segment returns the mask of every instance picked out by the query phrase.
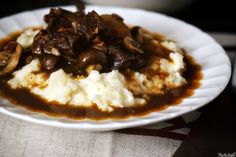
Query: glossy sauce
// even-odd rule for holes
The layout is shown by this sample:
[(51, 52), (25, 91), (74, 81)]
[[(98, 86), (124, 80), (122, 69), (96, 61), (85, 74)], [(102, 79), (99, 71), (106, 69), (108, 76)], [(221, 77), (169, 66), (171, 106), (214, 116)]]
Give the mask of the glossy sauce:
[[(191, 96), (194, 92), (194, 90), (200, 86), (200, 81), (202, 78), (201, 70), (201, 66), (195, 62), (193, 58), (189, 56), (185, 56), (184, 60), (186, 64), (186, 69), (184, 76), (188, 83), (183, 87), (171, 90), (163, 95), (156, 96), (152, 96), (149, 102), (145, 105), (140, 107), (122, 108), (123, 109), (118, 108), (111, 112), (103, 112), (99, 110), (96, 106), (88, 108), (82, 107), (73, 107), (66, 105), (59, 105), (55, 103), (50, 103), (46, 102), (38, 96), (31, 94), (28, 90), (24, 89), (20, 89), (14, 90), (7, 85), (7, 81), (11, 78), (10, 77), (2, 79), (0, 79), (0, 96), (5, 98), (9, 100), (12, 104), (26, 108), (31, 111), (37, 112), (44, 113), (51, 116), (62, 117), (66, 117), (74, 119), (82, 119), (87, 118), (96, 120), (109, 119), (124, 119), (133, 116), (143, 116), (149, 114), (149, 113), (166, 109), (169, 105), (175, 105), (181, 103), (184, 98)], [(12, 40), (16, 40), (16, 37), (21, 33), (19, 32), (12, 34), (0, 41), (0, 50), (2, 50), (2, 46), (6, 43)]]

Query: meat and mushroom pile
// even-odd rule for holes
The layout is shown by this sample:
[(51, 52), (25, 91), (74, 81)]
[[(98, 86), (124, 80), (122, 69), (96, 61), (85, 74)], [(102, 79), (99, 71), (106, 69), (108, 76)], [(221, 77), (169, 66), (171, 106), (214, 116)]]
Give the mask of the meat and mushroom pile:
[(130, 28), (124, 24), (123, 19), (119, 16), (115, 14), (98, 15), (95, 11), (85, 13), (84, 8), (79, 7), (76, 12), (72, 12), (59, 8), (50, 10), (49, 14), (44, 16), (44, 20), (47, 24), (46, 28), (39, 31), (35, 37), (31, 47), (27, 49), (23, 49), (20, 45), (15, 42), (7, 44), (5, 47), (4, 52), (0, 52), (0, 65), (1, 71), (0, 76), (8, 74), (13, 71), (17, 65), (21, 55), (21, 51), (25, 51), (23, 56), (25, 63), (29, 63), (33, 59), (38, 58), (43, 69), (47, 71), (54, 71), (55, 69), (62, 68), (66, 73), (81, 74), (87, 74), (86, 70), (88, 68), (97, 70), (101, 72), (108, 72), (112, 70), (121, 70), (127, 68), (135, 70), (135, 69), (139, 69), (145, 65), (145, 58), (143, 50), (139, 47), (143, 39), (138, 35), (141, 28), (137, 27)]

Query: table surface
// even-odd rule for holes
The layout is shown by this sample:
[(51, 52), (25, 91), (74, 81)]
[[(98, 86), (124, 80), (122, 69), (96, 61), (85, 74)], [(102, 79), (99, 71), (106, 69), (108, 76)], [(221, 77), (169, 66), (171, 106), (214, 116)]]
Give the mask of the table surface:
[[(174, 156), (178, 157), (189, 156), (218, 156), (218, 153), (232, 153), (236, 152), (236, 101), (235, 96), (229, 85), (219, 97), (209, 104), (202, 108), (202, 115), (198, 121), (194, 124), (190, 133), (183, 142), (179, 149), (176, 152)], [(215, 1), (214, 4), (204, 2), (204, 0), (198, 0), (188, 8), (179, 12), (168, 14), (175, 17), (176, 17), (192, 24), (204, 30), (208, 31), (236, 33), (236, 16), (233, 5), (228, 1), (227, 3), (219, 2)], [(0, 17), (12, 14), (20, 11), (49, 6), (62, 5), (69, 4), (73, 1), (65, 1), (61, 0), (53, 1), (47, 1), (45, 0), (37, 1), (21, 0), (16, 1), (8, 1), (1, 6), (0, 11)], [(229, 49), (236, 52), (236, 42), (235, 46), (231, 46)], [(12, 5), (13, 2), (16, 5)], [(7, 9), (10, 7), (12, 9)]]

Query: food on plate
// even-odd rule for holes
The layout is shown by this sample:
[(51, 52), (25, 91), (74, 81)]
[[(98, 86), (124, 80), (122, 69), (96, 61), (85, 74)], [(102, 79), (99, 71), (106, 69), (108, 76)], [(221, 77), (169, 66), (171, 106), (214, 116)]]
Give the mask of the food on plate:
[(116, 14), (106, 14), (100, 15), (95, 11), (86, 13), (83, 7), (78, 7), (77, 11), (73, 12), (59, 8), (53, 8), (44, 18), (45, 23), (47, 24), (45, 28), (28, 28), (20, 32), (13, 34), (9, 37), (0, 41), (0, 94), (14, 104), (26, 107), (31, 110), (43, 112), (51, 115), (71, 117), (72, 118), (123, 118), (132, 115), (140, 115), (164, 108), (179, 102), (184, 98), (192, 94), (194, 89), (198, 87), (201, 77), (200, 66), (179, 47), (177, 43), (160, 35), (152, 33), (139, 26), (129, 26), (124, 22), (123, 18)]

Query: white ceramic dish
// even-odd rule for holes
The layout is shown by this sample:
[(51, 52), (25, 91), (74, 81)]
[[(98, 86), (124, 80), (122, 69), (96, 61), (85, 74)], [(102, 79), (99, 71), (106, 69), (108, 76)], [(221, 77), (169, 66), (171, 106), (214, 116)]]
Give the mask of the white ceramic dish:
[[(145, 125), (166, 120), (177, 117), (197, 109), (207, 104), (219, 95), (226, 86), (230, 78), (231, 72), (231, 66), (228, 58), (225, 52), (220, 45), (215, 42), (211, 37), (195, 27), (179, 20), (160, 14), (143, 10), (123, 8), (111, 7), (89, 6), (88, 5), (87, 10), (95, 10), (99, 13), (116, 13), (123, 17), (127, 24), (139, 25), (153, 32), (159, 33), (178, 42), (178, 44), (186, 50), (189, 55), (193, 56), (196, 61), (202, 66), (202, 72), (204, 76), (201, 82), (201, 87), (195, 90), (194, 95), (185, 99), (182, 103), (175, 106), (172, 106), (162, 111), (152, 113), (143, 117), (135, 117), (124, 120), (107, 120), (101, 121), (83, 120), (77, 121), (64, 118), (60, 118), (50, 117), (43, 114), (31, 112), (21, 107), (15, 106), (8, 102), (6, 99), (0, 98), (0, 112), (23, 120), (46, 125), (68, 128), (74, 128), (84, 130), (100, 131), (120, 129), (123, 128)], [(48, 13), (48, 8), (38, 10), (25, 12), (4, 18), (0, 20), (0, 38), (4, 37), (8, 34), (26, 27), (42, 25), (42, 18), (44, 14)], [(66, 9), (75, 10), (75, 7), (65, 7)]]

